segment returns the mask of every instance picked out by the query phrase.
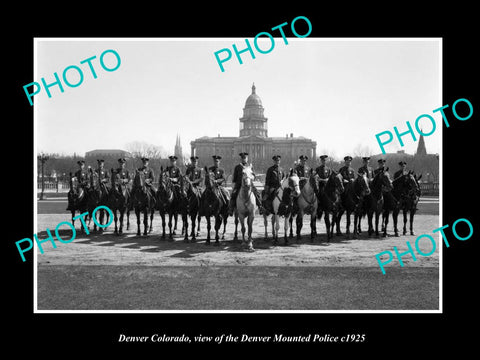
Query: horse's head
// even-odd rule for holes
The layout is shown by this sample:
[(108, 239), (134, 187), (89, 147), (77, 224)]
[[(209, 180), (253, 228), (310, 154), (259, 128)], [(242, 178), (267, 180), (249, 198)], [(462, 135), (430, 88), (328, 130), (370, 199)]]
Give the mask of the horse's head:
[(253, 181), (254, 177), (253, 171), (251, 166), (247, 166), (243, 169), (242, 174), (242, 186), (249, 187), (250, 187), (253, 185)]
[(181, 177), (180, 175), (179, 182), (180, 187), (179, 189), (180, 195), (185, 198), (187, 198), (187, 196), (189, 189), (191, 185), (187, 176), (188, 175), (182, 175)]
[(144, 171), (135, 170), (135, 175), (133, 181), (133, 188), (135, 189), (139, 189), (145, 192), (146, 192), (145, 181), (145, 176), (143, 172)]
[(390, 176), (388, 172), (389, 168), (387, 167), (388, 168), (381, 169), (374, 177), (372, 181), (372, 188), (384, 191), (385, 192), (391, 191), (393, 188), (393, 184), (391, 180)]
[(369, 186), (368, 181), (367, 174), (365, 173), (359, 173), (356, 180), (360, 188), (360, 191), (361, 195), (369, 195), (371, 191)]
[(299, 184), (300, 180), (298, 176), (294, 170), (292, 169), (290, 169), (289, 175), (287, 179), (288, 188), (290, 188), (292, 192), (292, 196), (297, 197), (300, 195), (300, 188)]
[(418, 181), (419, 178), (417, 178), (412, 169), (405, 175), (405, 180), (408, 191), (412, 193), (415, 193), (416, 196), (420, 196), (421, 190), (420, 192), (420, 187)]
[(345, 190), (344, 184), (343, 181), (343, 177), (341, 174), (334, 171), (333, 170), (330, 176), (329, 181), (333, 181), (333, 182), (335, 189), (335, 190), (338, 194), (342, 194)]
[(310, 174), (308, 182), (310, 186), (313, 190), (315, 194), (318, 194), (319, 190), (319, 175), (313, 172), (313, 168), (310, 169)]
[(205, 173), (204, 182), (206, 189), (210, 189), (214, 187), (216, 183), (215, 184), (214, 177), (214, 173), (208, 170), (207, 166), (204, 167)]

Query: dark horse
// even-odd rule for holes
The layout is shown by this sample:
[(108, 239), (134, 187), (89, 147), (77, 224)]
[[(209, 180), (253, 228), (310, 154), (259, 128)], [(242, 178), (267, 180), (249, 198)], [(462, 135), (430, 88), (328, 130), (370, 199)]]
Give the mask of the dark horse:
[(191, 241), (194, 242), (196, 241), (195, 227), (199, 209), (200, 205), (200, 200), (201, 196), (200, 189), (192, 185), (192, 184), (186, 175), (180, 177), (180, 186), (179, 209), (182, 216), (183, 223), (183, 227), (182, 234), (184, 233), (184, 239), (187, 243), (189, 241), (188, 236), (188, 216), (190, 216), (191, 222)]
[[(383, 211), (384, 205), (384, 193), (392, 190), (393, 186), (387, 169), (378, 171), (377, 173), (373, 178), (370, 185), (371, 194), (364, 196), (364, 206), (363, 208), (364, 214), (366, 213), (368, 220), (368, 235), (371, 236), (373, 232), (373, 216), (375, 213), (375, 235), (379, 236), (378, 226), (379, 224), (379, 218)], [(386, 232), (384, 229), (383, 234), (385, 238)]]
[[(74, 219), (76, 210), (80, 212), (80, 214), (87, 212), (87, 193), (86, 189), (82, 186), (78, 184), (78, 179), (70, 172), (69, 176), (70, 180), (70, 189), (68, 193), (68, 202), (69, 208), (71, 212), (72, 218), (72, 224), (74, 225), (75, 220)], [(85, 231), (82, 225), (80, 228), (81, 233), (84, 233)]]
[[(87, 210), (89, 214), (89, 218), (88, 227), (90, 226), (90, 223), (93, 218), (93, 212), (97, 206), (103, 205), (107, 205), (107, 190), (104, 185), (101, 184), (98, 175), (94, 172), (92, 168), (89, 168), (90, 176), (90, 181), (86, 188), (87, 204)], [(99, 224), (103, 224), (104, 215), (106, 211), (103, 208), (98, 211), (100, 214), (100, 220)], [(97, 224), (94, 220), (93, 232), (97, 231)], [(103, 231), (103, 228), (99, 227), (99, 231)], [(109, 216), (107, 212), (107, 217)]]
[[(123, 232), (123, 224), (125, 212), (127, 215), (127, 222), (126, 229), (129, 229), (130, 196), (129, 184), (116, 184), (116, 174), (114, 169), (112, 167), (111, 172), (111, 190), (108, 195), (108, 206), (114, 215), (115, 227), (114, 233), (117, 235), (121, 235)], [(117, 215), (117, 210), (120, 215), (120, 220)], [(119, 227), (117, 226), (118, 220), (120, 221)]]
[[(333, 237), (333, 230), (341, 205), (341, 195), (344, 191), (343, 178), (341, 174), (332, 171), (327, 181), (323, 186), (319, 186), (319, 191), (317, 195), (319, 202), (317, 214), (318, 219), (321, 220), (322, 214), (325, 214), (324, 219), (327, 232), (327, 242)], [(330, 215), (332, 219), (330, 220)]]
[(413, 225), (414, 217), (421, 192), (418, 182), (422, 176), (417, 177), (412, 171), (397, 178), (393, 181), (393, 187), (389, 202), (385, 201), (385, 207), (382, 216), (382, 222), (385, 235), (388, 223), (390, 210), (391, 211), (393, 220), (395, 236), (399, 236), (397, 225), (399, 212), (402, 210), (404, 223), (403, 230), (403, 236), (407, 233), (406, 227), (407, 219), (407, 213), (410, 212), (410, 234), (414, 236)]
[[(137, 236), (141, 236), (140, 227), (140, 213), (143, 212), (144, 218), (143, 225), (144, 223), (144, 230), (143, 235), (145, 236), (154, 229), (152, 226), (155, 207), (155, 199), (145, 182), (145, 175), (143, 171), (136, 169), (131, 192), (132, 202), (133, 208), (134, 208), (137, 220)], [(148, 214), (150, 211), (150, 225), (149, 230), (147, 233), (148, 223)]]
[(362, 211), (361, 206), (363, 197), (371, 192), (370, 191), (367, 178), (365, 174), (359, 174), (353, 182), (349, 182), (345, 187), (345, 191), (341, 196), (341, 206), (336, 219), (336, 234), (341, 236), (340, 225), (341, 217), (345, 211), (347, 217), (346, 224), (346, 234), (348, 238), (350, 235), (350, 224), (351, 220), (350, 217), (353, 212), (354, 216), (354, 237), (355, 239), (358, 233), (357, 226)]
[(211, 216), (215, 216), (215, 244), (219, 246), (219, 237), (218, 233), (223, 220), (224, 227), (223, 229), (222, 240), (224, 237), (228, 216), (228, 200), (222, 190), (213, 179), (213, 173), (209, 172), (208, 168), (205, 166), (205, 189), (201, 196), (200, 200), (199, 215), (205, 217), (207, 221), (207, 234), (206, 245), (210, 244)]
[(173, 242), (173, 236), (175, 233), (172, 229), (172, 219), (176, 214), (176, 207), (178, 207), (178, 199), (176, 202), (175, 199), (174, 186), (171, 180), (163, 170), (163, 166), (161, 169), (158, 189), (156, 194), (158, 205), (159, 213), (161, 217), (162, 221), (162, 234), (161, 238), (165, 240), (165, 229), (166, 225), (165, 216), (167, 213), (169, 217), (168, 223), (169, 231), (169, 240)]

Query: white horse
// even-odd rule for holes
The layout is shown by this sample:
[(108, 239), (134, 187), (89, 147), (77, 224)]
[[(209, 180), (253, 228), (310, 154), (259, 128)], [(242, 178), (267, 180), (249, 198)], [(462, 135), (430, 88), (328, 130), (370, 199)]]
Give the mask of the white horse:
[(316, 235), (316, 222), (318, 202), (317, 196), (318, 190), (318, 184), (319, 178), (317, 174), (313, 174), (312, 168), (308, 180), (302, 189), (299, 196), (296, 199), (296, 203), (297, 207), (296, 212), (291, 214), (290, 219), (290, 231), (292, 235), (292, 227), (293, 217), (296, 216), (296, 231), (297, 241), (301, 240), (301, 231), (303, 224), (303, 218), (304, 214), (310, 215), (310, 223), (311, 231), (310, 238), (312, 243)]
[[(254, 175), (251, 166), (248, 166), (243, 169), (240, 189), (236, 199), (235, 220), (235, 226), (234, 241), (237, 241), (237, 234), (238, 222), (240, 221), (241, 225), (242, 241), (249, 251), (254, 251), (252, 237), (253, 223), (255, 210), (257, 209), (255, 195), (252, 190)], [(247, 218), (248, 234), (248, 242), (245, 242), (245, 218)]]
[(284, 236), (285, 244), (288, 244), (287, 234), (288, 230), (288, 223), (289, 213), (281, 215), (279, 213), (279, 209), (285, 194), (287, 196), (289, 204), (285, 204), (283, 206), (288, 206), (293, 203), (293, 198), (298, 197), (300, 193), (299, 178), (295, 172), (290, 171), (290, 175), (282, 180), (280, 188), (275, 191), (274, 198), (272, 202), (272, 206), (273, 212), (269, 215), (264, 215), (265, 236), (265, 240), (268, 240), (268, 216), (271, 216), (272, 231), (273, 239), (273, 245), (277, 244), (280, 225), (280, 216), (285, 216), (284, 225)]

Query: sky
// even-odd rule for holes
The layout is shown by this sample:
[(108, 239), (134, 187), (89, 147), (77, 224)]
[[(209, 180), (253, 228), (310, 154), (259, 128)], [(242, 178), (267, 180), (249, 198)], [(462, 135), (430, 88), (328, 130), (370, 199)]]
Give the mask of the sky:
[[(428, 153), (441, 153), (442, 116), (431, 111), (441, 106), (441, 41), (437, 39), (360, 39), (288, 38), (288, 45), (280, 38), (275, 38), (275, 46), (269, 54), (261, 54), (253, 48), (256, 58), (252, 59), (248, 52), (242, 54), (243, 65), (234, 56), (223, 64), (226, 72), (221, 72), (214, 55), (216, 51), (236, 45), (240, 49), (245, 48), (245, 38), (165, 39), (102, 39), (36, 38), (36, 58), (33, 81), (50, 83), (54, 81), (54, 71), (61, 77), (66, 66), (75, 65), (83, 70), (84, 80), (77, 88), (65, 86), (62, 94), (57, 85), (50, 88), (52, 97), (48, 98), (44, 89), (34, 97), (37, 152), (84, 155), (86, 151), (97, 149), (125, 149), (128, 142), (141, 141), (161, 146), (172, 154), (179, 133), (184, 153), (190, 154), (190, 141), (203, 136), (238, 136), (240, 119), (253, 82), (262, 101), (268, 121), (268, 136), (284, 136), (288, 133), (309, 138), (317, 142), (317, 155), (325, 152), (338, 158), (362, 149), (371, 155), (381, 153), (375, 134), (398, 127), (399, 131), (407, 130), (406, 121), (413, 125), (420, 114), (429, 114), (437, 120), (437, 131), (424, 139)], [(109, 49), (115, 50), (122, 60), (118, 70), (107, 72), (99, 65), (100, 54)], [(396, 140), (385, 147), (387, 153), (402, 150), (413, 155), (419, 142), (406, 135), (403, 148)], [(94, 79), (88, 66), (79, 62), (96, 55), (92, 63), (98, 77)], [(117, 62), (111, 53), (104, 57), (107, 67), (113, 67)], [(426, 134), (433, 126), (425, 119), (419, 124)], [(75, 71), (69, 70), (68, 79), (73, 83), (79, 81)], [(269, 49), (270, 40), (258, 42), (261, 49)]]

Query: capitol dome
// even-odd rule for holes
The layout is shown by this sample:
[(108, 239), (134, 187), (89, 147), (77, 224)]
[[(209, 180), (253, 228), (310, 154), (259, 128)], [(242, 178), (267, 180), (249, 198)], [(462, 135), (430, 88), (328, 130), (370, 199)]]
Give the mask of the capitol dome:
[(256, 88), (254, 84), (252, 86), (252, 93), (248, 97), (245, 104), (245, 107), (262, 107), (262, 103), (260, 98), (256, 93)]

